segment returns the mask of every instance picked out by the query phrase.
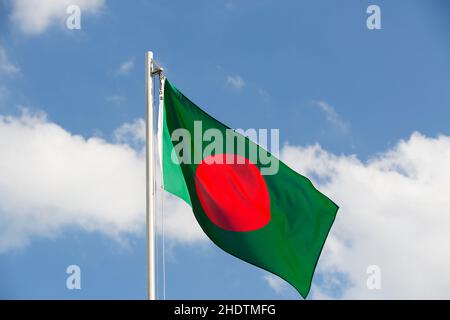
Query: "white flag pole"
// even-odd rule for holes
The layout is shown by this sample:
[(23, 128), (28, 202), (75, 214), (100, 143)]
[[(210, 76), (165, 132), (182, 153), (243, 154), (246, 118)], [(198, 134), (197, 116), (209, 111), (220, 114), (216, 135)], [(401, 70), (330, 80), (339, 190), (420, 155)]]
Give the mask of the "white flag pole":
[(155, 261), (156, 251), (155, 239), (156, 235), (155, 228), (155, 189), (154, 142), (154, 101), (153, 90), (154, 86), (153, 79), (153, 52), (149, 51), (146, 55), (146, 217), (147, 239), (147, 244), (148, 252), (147, 257), (148, 267), (148, 300), (156, 300), (156, 265)]

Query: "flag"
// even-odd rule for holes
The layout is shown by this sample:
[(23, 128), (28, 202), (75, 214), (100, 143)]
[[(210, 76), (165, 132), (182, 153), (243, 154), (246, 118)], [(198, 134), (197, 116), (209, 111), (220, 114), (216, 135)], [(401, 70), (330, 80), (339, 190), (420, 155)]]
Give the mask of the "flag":
[(234, 256), (277, 275), (288, 282), (305, 298), (310, 290), (313, 274), (325, 241), (336, 216), (338, 206), (314, 187), (310, 180), (294, 171), (270, 153), (247, 137), (228, 127), (212, 117), (193, 103), (166, 79), (163, 85), (163, 97), (160, 104), (159, 126), (160, 156), (164, 189), (182, 199), (191, 206), (196, 219), (207, 236), (219, 247)]

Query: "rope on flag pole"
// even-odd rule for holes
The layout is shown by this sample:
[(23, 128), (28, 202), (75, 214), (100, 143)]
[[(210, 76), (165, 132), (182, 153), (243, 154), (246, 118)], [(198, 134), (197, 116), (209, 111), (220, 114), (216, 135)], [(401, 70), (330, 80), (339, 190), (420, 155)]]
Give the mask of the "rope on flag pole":
[[(155, 151), (154, 147), (156, 138), (154, 132), (154, 122), (156, 87), (154, 86), (153, 77), (159, 75), (159, 108), (162, 108), (163, 90), (164, 77), (162, 68), (154, 61), (152, 52), (147, 52), (146, 61), (147, 103), (147, 141), (146, 145), (147, 155), (146, 167), (147, 177), (146, 182), (147, 192), (146, 201), (147, 233), (148, 261), (148, 300), (156, 300), (157, 296), (157, 287), (159, 287), (159, 283), (157, 275), (157, 250), (159, 246), (158, 239), (156, 235), (157, 228), (156, 219), (156, 195), (157, 187), (155, 165)], [(162, 265), (163, 299), (166, 299), (166, 275), (165, 252), (165, 238), (163, 206), (163, 194), (161, 191), (161, 215), (162, 239)]]
[[(160, 190), (159, 197), (160, 195), (161, 213), (160, 217), (161, 225), (160, 224), (162, 237), (160, 246), (159, 241), (156, 241), (156, 246), (158, 255), (159, 257), (159, 249), (161, 245), (162, 275), (162, 292), (163, 300), (166, 300), (166, 269), (165, 246), (165, 237), (164, 214), (164, 190), (162, 180), (159, 186)], [(164, 77), (163, 70), (154, 60), (154, 70), (152, 75), (158, 75), (159, 79), (159, 91), (158, 95), (159, 99), (159, 103), (158, 108), (163, 108)], [(157, 186), (156, 175), (155, 177), (154, 186), (156, 195)], [(157, 287), (159, 287), (159, 277), (156, 278)], [(154, 97), (156, 97), (156, 86), (154, 86)], [(159, 112), (159, 116), (162, 116), (163, 112)], [(158, 143), (158, 137), (154, 136)], [(159, 118), (158, 121), (162, 121)], [(159, 269), (157, 266), (157, 272)], [(155, 238), (158, 239), (158, 237)]]
[[(163, 299), (166, 300), (166, 268), (165, 245), (165, 236), (164, 213), (164, 191), (163, 180), (161, 176), (160, 192), (161, 191), (160, 195), (161, 199), (161, 217), (162, 239), (162, 270), (163, 276), (162, 274), (163, 288)], [(159, 111), (159, 116), (163, 116), (162, 107), (163, 109), (164, 86), (164, 78), (163, 69), (158, 66), (159, 68), (159, 107), (158, 105)], [(162, 119), (158, 119), (158, 121), (162, 121)], [(162, 147), (158, 150), (162, 151)], [(162, 143), (162, 141), (159, 142)], [(161, 129), (162, 131), (162, 126)], [(162, 165), (161, 168), (162, 169)]]

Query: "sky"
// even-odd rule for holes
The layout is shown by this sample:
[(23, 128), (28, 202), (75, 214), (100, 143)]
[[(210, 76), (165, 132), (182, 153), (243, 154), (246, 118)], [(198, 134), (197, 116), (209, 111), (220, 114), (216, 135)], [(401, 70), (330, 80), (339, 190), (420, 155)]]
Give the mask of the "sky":
[[(445, 0), (353, 1), (317, 0), (313, 1), (227, 0), (168, 1), (156, 0), (120, 1), (116, 0), (0, 0), (0, 299), (146, 299), (145, 187), (144, 126), (145, 109), (145, 51), (152, 50), (170, 82), (211, 115), (233, 128), (276, 128), (280, 130), (280, 158), (298, 172), (311, 178), (316, 186), (341, 206), (317, 267), (309, 299), (450, 298), (450, 278), (447, 271), (450, 260), (450, 198), (448, 190), (450, 154), (450, 37), (449, 6)], [(220, 250), (201, 232), (189, 208), (179, 199), (159, 191), (158, 296), (170, 299), (301, 299), (297, 292), (285, 282)], [(67, 7), (74, 4), (81, 8), (81, 29), (71, 30), (66, 27)], [(81, 289), (68, 290), (66, 268), (77, 264), (81, 270)], [(381, 11), (381, 30), (367, 29), (368, 5), (378, 5)], [(379, 271), (380, 287), (369, 286), (371, 265)], [(164, 260), (162, 252), (162, 221), (164, 221)], [(165, 291), (163, 287), (163, 260), (165, 265)]]

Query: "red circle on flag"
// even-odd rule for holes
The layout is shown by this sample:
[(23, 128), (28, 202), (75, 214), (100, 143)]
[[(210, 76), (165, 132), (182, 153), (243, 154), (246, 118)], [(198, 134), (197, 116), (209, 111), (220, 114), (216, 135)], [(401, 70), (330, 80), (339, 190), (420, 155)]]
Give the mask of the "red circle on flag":
[(257, 230), (265, 226), (270, 220), (270, 201), (268, 189), (266, 183), (257, 166), (248, 159), (242, 156), (229, 154), (229, 155), (220, 154), (206, 157), (198, 166), (196, 170), (195, 183), (198, 196), (203, 209), (210, 220), (219, 227), (226, 230), (245, 232)]

